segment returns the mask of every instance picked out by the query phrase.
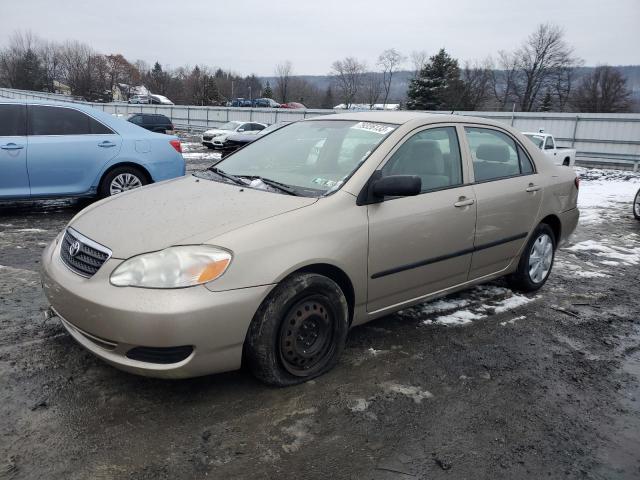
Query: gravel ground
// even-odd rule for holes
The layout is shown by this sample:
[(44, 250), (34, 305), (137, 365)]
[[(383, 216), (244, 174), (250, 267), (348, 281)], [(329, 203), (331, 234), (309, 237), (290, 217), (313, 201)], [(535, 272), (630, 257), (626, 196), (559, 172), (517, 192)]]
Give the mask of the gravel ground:
[[(583, 219), (571, 243), (558, 252), (556, 265), (546, 286), (534, 296), (515, 295), (499, 281), (406, 310), (352, 330), (339, 365), (325, 377), (288, 389), (267, 388), (243, 371), (183, 381), (162, 381), (130, 375), (109, 367), (81, 348), (67, 335), (57, 319), (43, 320), (46, 301), (40, 288), (38, 272), (41, 250), (86, 202), (72, 201), (13, 203), (0, 206), (0, 478), (21, 479), (44, 478), (86, 479), (263, 478), (405, 479), (416, 478), (547, 478), (638, 479), (640, 472), (640, 224), (631, 215), (632, 194), (640, 185), (640, 178), (626, 173), (586, 170), (580, 193)], [(184, 149), (190, 170), (210, 163), (213, 154), (189, 142)]]

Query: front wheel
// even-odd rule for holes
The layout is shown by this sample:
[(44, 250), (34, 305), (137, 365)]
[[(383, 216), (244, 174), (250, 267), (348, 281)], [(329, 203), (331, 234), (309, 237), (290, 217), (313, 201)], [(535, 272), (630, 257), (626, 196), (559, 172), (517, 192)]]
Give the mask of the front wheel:
[(633, 207), (633, 211), (634, 217), (638, 220), (640, 220), (640, 189), (639, 189), (635, 197)]
[(99, 186), (98, 191), (100, 197), (103, 198), (144, 186), (149, 183), (147, 177), (140, 169), (129, 166), (123, 166), (114, 169), (104, 176)]
[(516, 272), (509, 276), (507, 280), (510, 286), (515, 289), (524, 292), (530, 292), (535, 291), (541, 288), (547, 280), (553, 265), (556, 246), (556, 240), (552, 229), (546, 224), (542, 223), (536, 229), (531, 236), (521, 256)]
[(348, 306), (344, 294), (338, 285), (330, 279), (318, 274), (304, 273), (291, 276), (278, 285), (262, 304), (254, 316), (247, 335), (244, 352), (246, 364), (255, 376), (265, 383), (277, 386), (287, 386), (301, 383), (323, 374), (334, 367), (344, 346), (348, 330)]

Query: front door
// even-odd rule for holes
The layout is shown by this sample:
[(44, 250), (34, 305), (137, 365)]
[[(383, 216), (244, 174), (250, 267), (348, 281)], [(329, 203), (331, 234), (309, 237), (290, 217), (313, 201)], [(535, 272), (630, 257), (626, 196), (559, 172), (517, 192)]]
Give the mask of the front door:
[(522, 147), (508, 134), (498, 129), (467, 126), (465, 132), (473, 164), (475, 183), (473, 187), (477, 203), (477, 222), (473, 256), (470, 274), (470, 279), (475, 279), (504, 270), (519, 253), (530, 232), (535, 227), (534, 223), (538, 215), (542, 197), (539, 175), (535, 171), (532, 163)]
[(369, 229), (368, 290), (368, 312), (374, 312), (401, 304), (466, 281), (471, 261), (476, 217), (476, 208), (473, 187), (464, 184), (463, 167), (456, 126), (446, 126), (424, 129), (412, 135), (398, 147), (381, 169), (380, 175), (418, 175), (422, 181), (422, 192), (418, 196), (397, 198), (386, 198), (381, 202), (368, 205)]
[(0, 198), (27, 198), (30, 194), (27, 161), (26, 114), (26, 106), (22, 104), (0, 104)]
[(90, 189), (108, 161), (118, 154), (121, 146), (121, 137), (109, 128), (83, 112), (70, 107), (29, 105), (28, 112), (29, 145), (28, 166), (32, 196), (69, 195), (89, 193)]

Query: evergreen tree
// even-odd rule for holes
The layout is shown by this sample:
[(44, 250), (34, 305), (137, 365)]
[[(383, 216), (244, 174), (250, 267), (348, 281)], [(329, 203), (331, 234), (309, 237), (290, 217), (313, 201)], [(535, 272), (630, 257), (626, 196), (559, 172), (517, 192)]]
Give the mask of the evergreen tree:
[(221, 102), (221, 98), (217, 83), (214, 77), (206, 75), (204, 82), (205, 87), (204, 90), (204, 98), (203, 105), (219, 105)]
[(552, 98), (551, 94), (549, 90), (547, 90), (543, 99), (540, 109), (541, 112), (548, 112), (552, 110), (553, 101)]
[(27, 90), (40, 91), (46, 86), (45, 76), (45, 72), (41, 62), (38, 56), (32, 49), (28, 49), (19, 61), (18, 76), (17, 74), (16, 88)]
[(331, 109), (335, 106), (333, 94), (331, 86), (327, 87), (327, 88), (321, 103), (321, 108), (326, 109)]
[(263, 97), (272, 99), (273, 97), (273, 92), (270, 86), (270, 83), (267, 81), (266, 87), (263, 93)]
[(452, 57), (442, 48), (436, 55), (432, 56), (416, 77), (411, 80), (407, 93), (408, 99), (406, 108), (417, 110), (453, 110), (457, 108), (464, 83), (460, 80), (460, 69), (457, 60)]

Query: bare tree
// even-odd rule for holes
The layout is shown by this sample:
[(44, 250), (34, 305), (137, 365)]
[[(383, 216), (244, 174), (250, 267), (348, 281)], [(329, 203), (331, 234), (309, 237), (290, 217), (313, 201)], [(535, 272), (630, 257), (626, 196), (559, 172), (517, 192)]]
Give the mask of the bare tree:
[(472, 64), (467, 62), (461, 72), (462, 87), (461, 96), (459, 100), (460, 109), (471, 111), (480, 110), (484, 106), (491, 95), (492, 90), (493, 68), (490, 58), (481, 63), (477, 62)]
[(394, 49), (388, 49), (382, 52), (378, 58), (378, 64), (382, 70), (383, 77), (382, 81), (384, 92), (383, 104), (386, 106), (388, 99), (392, 81), (393, 75), (401, 66), (406, 60), (404, 56)]
[[(379, 72), (368, 72), (363, 75), (362, 92), (362, 98), (371, 110), (378, 101), (384, 90), (383, 77)], [(364, 67), (365, 71), (366, 67)]]
[(276, 65), (275, 72), (277, 78), (275, 87), (278, 98), (281, 103), (286, 103), (289, 98), (289, 88), (290, 80), (292, 73), (292, 64), (289, 60)]
[(418, 51), (412, 51), (410, 55), (412, 63), (414, 68), (413, 72), (415, 77), (417, 77), (421, 71), (429, 61), (429, 56), (427, 52), (423, 50)]
[(583, 62), (579, 61), (575, 66), (560, 67), (552, 76), (550, 90), (554, 93), (556, 104), (556, 109), (561, 112), (566, 111), (570, 104), (570, 100), (575, 89), (576, 77), (576, 67)]
[(576, 90), (572, 102), (577, 110), (583, 112), (606, 113), (625, 112), (630, 110), (631, 102), (631, 93), (628, 87), (626, 79), (618, 69), (608, 66), (597, 66), (591, 74), (583, 78), (581, 83)]
[(553, 76), (562, 69), (573, 68), (576, 62), (573, 54), (573, 50), (564, 39), (564, 32), (560, 27), (550, 24), (541, 24), (537, 28), (514, 54), (517, 67), (517, 73), (514, 84), (514, 93), (518, 100), (521, 111), (530, 111), (535, 110), (542, 92), (549, 87)]
[(333, 74), (336, 86), (340, 94), (341, 100), (347, 109), (351, 107), (358, 93), (363, 81), (364, 73), (366, 68), (365, 64), (352, 57), (346, 57), (345, 59), (336, 61), (332, 64), (331, 76)]
[(494, 97), (497, 104), (498, 110), (504, 110), (511, 107), (511, 103), (515, 101), (515, 82), (518, 71), (518, 63), (514, 54), (501, 50), (498, 54), (498, 69), (491, 69), (491, 83)]

